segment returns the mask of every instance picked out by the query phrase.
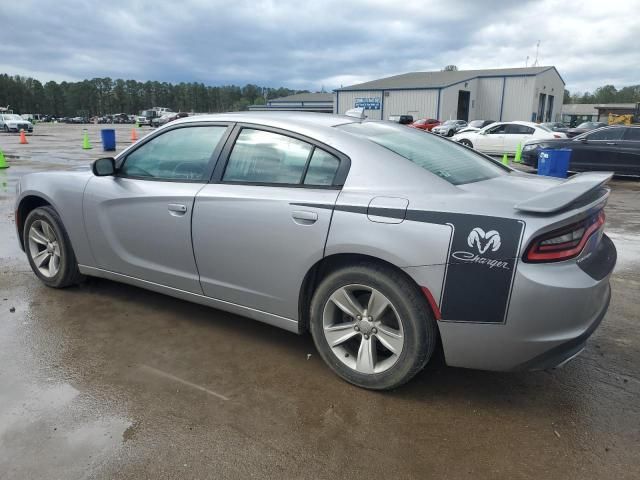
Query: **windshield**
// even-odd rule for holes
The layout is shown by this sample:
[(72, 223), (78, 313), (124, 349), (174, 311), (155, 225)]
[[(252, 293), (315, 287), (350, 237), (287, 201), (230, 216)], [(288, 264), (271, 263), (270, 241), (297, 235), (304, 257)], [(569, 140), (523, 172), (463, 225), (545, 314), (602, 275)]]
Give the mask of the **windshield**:
[(576, 128), (592, 128), (596, 126), (597, 124), (593, 122), (584, 122), (577, 126), (579, 127)]
[(6, 114), (4, 115), (3, 116), (4, 120), (22, 120), (22, 119), (19, 115), (15, 114)]
[(366, 122), (345, 124), (335, 127), (347, 132), (367, 139), (394, 152), (455, 185), (470, 183), (489, 179), (506, 173), (505, 169), (486, 158), (467, 148), (434, 135), (427, 135), (417, 130), (404, 128), (391, 124), (379, 122)]
[(538, 124), (537, 127), (547, 132), (552, 132), (552, 131), (547, 124)]
[(443, 125), (451, 125), (456, 124), (456, 121), (454, 120), (448, 120), (446, 121), (445, 121)]
[(477, 128), (481, 128), (483, 125), (484, 121), (482, 120), (474, 120), (469, 123), (469, 126), (472, 127)]

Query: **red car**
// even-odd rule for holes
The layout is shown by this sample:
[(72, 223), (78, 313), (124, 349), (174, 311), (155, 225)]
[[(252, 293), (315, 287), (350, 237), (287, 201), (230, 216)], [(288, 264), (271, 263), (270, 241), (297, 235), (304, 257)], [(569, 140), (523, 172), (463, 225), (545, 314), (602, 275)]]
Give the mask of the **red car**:
[(421, 119), (412, 123), (411, 126), (412, 127), (424, 130), (430, 131), (435, 127), (441, 124), (441, 122), (435, 119)]

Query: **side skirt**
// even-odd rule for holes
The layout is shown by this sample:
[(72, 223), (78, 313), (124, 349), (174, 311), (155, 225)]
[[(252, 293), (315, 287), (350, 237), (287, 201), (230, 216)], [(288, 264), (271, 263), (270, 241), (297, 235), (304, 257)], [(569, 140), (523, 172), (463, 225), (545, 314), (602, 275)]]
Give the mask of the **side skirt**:
[(295, 333), (299, 333), (298, 322), (295, 320), (214, 298), (177, 289), (152, 282), (121, 274), (97, 268), (83, 265), (79, 265), (79, 269), (82, 274), (111, 280), (132, 285), (149, 290), (191, 302), (200, 304), (243, 316)]

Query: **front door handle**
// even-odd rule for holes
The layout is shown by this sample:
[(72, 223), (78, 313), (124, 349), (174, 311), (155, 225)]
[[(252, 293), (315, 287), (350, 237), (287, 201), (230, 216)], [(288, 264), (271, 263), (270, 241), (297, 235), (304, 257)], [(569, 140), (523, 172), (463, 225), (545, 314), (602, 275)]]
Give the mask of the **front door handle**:
[(171, 215), (178, 216), (184, 215), (187, 211), (187, 209), (186, 205), (173, 203), (172, 204), (168, 204), (168, 209), (171, 214)]
[(316, 222), (318, 218), (317, 212), (302, 210), (297, 210), (292, 212), (292, 217), (295, 222), (302, 225), (310, 225)]

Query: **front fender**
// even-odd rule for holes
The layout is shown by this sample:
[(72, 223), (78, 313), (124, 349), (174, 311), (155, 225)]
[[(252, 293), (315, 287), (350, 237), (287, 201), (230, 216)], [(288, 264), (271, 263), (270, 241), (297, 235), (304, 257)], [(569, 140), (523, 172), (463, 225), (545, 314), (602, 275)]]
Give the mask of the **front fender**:
[(20, 231), (29, 212), (44, 201), (53, 207), (60, 217), (67, 232), (78, 263), (90, 266), (94, 265), (93, 256), (90, 249), (85, 229), (83, 211), (83, 195), (86, 185), (93, 175), (89, 172), (60, 171), (62, 172), (39, 172), (23, 176), (20, 181), (20, 192), (15, 202), (16, 220), (16, 226), (20, 239)]

